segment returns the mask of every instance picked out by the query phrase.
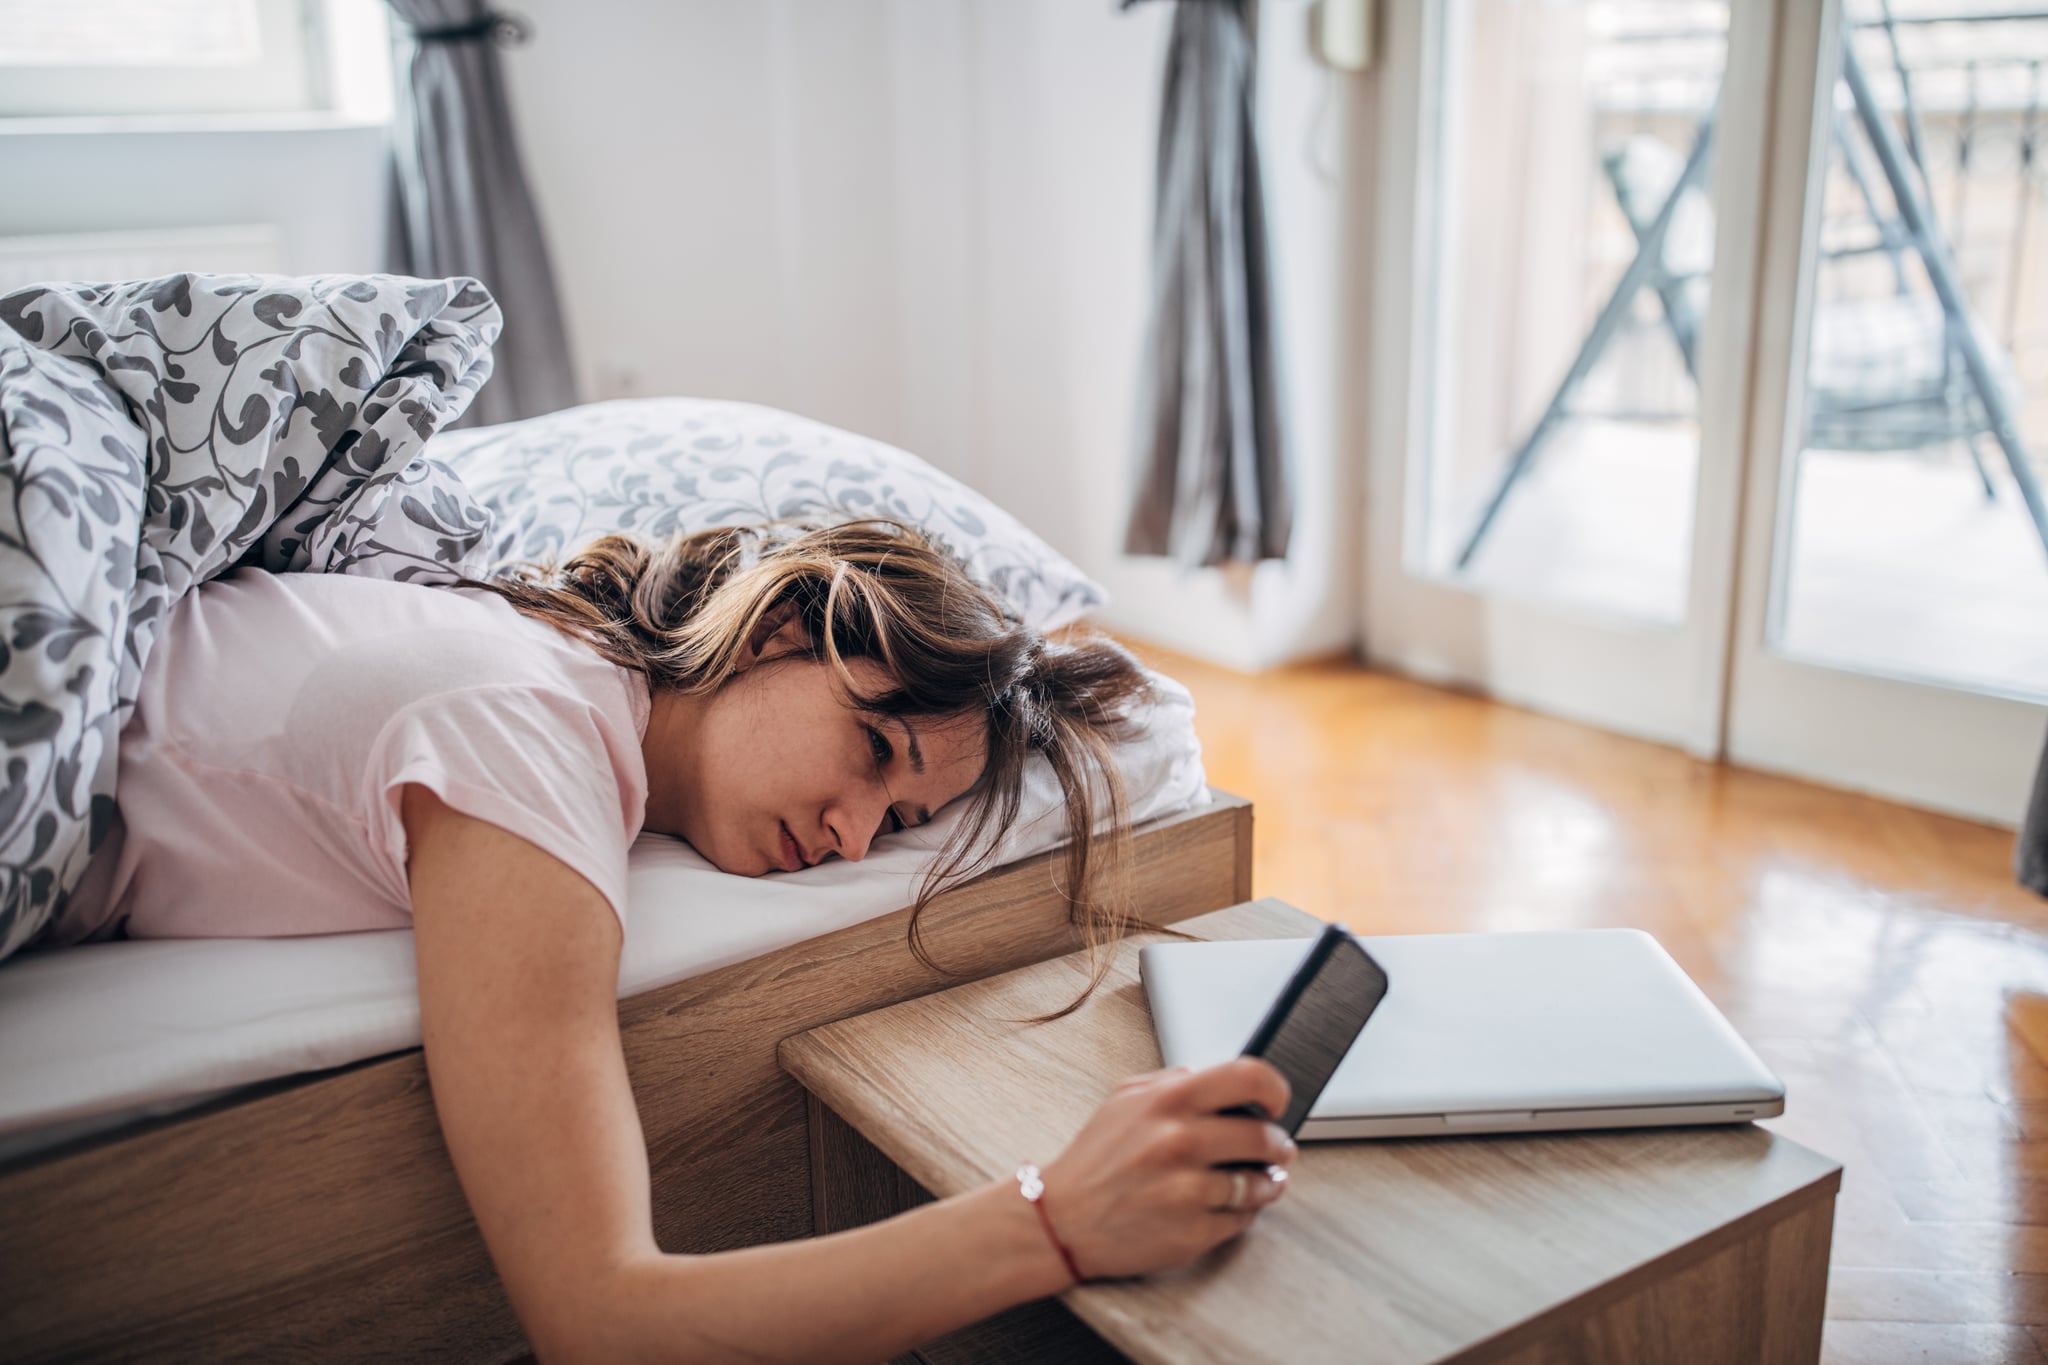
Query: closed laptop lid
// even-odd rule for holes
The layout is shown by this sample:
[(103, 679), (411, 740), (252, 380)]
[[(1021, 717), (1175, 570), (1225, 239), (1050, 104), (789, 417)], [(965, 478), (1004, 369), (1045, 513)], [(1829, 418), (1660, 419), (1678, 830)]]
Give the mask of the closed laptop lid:
[[(1784, 1087), (1652, 936), (1636, 929), (1361, 937), (1388, 975), (1389, 991), (1310, 1114), (1311, 1119), (1688, 1105), (1781, 1100)], [(1141, 973), (1166, 1065), (1206, 1066), (1238, 1056), (1312, 940), (1290, 940), (1160, 943), (1141, 949)]]

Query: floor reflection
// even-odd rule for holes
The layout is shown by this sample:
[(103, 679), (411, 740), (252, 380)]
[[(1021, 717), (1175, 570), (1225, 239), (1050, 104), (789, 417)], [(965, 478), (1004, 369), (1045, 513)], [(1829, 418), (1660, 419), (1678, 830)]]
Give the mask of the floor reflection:
[(1370, 933), (1634, 926), (1653, 932), (1789, 1084), (1788, 1114), (1769, 1126), (1844, 1162), (1824, 1356), (1829, 1362), (2048, 1361), (2036, 1334), (2048, 1340), (2048, 904), (2012, 883), (2010, 832), (1770, 776), (1709, 765), (1668, 749), (1333, 663), (1248, 678), (1140, 646), (1140, 652), (1193, 690), (1211, 782), (1256, 803), (1254, 890)]

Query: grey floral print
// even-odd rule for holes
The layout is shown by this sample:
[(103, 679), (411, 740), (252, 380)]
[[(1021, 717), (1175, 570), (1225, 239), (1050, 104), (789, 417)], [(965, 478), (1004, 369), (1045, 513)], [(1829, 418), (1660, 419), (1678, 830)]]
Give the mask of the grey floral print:
[(425, 584), (488, 572), (490, 517), (446, 467), (421, 455), (429, 436), (463, 411), (487, 376), (502, 317), (492, 297), (472, 279), (420, 280), (388, 276), (307, 278), (178, 275), (139, 283), (38, 285), (0, 298), (0, 768), (0, 958), (26, 944), (56, 914), (104, 836), (114, 806), (118, 734), (132, 709), (142, 668), (169, 608), (195, 585), (235, 567), (363, 574)]

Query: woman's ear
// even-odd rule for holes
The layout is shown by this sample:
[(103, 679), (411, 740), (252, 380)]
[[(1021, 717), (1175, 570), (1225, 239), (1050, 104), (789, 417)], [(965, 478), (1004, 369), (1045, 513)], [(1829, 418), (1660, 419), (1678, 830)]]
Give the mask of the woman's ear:
[(807, 652), (809, 642), (794, 604), (785, 602), (765, 612), (749, 634), (747, 653), (742, 663), (742, 668), (765, 659)]

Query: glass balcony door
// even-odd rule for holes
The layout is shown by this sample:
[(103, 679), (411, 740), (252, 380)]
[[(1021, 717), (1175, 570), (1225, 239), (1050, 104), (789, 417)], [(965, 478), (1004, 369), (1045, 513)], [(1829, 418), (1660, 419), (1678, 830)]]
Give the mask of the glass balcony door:
[(1478, 686), (1510, 700), (1711, 753), (1720, 745), (1759, 212), (1756, 169), (1764, 146), (1773, 6), (1764, 0), (1404, 0), (1387, 9), (1387, 62), (1380, 72), (1370, 526), (1367, 631), (1369, 656), (1407, 673)]
[(1376, 82), (1366, 635), (1368, 656), (1388, 667), (1712, 755), (1989, 820), (2017, 821), (2048, 718), (2048, 17), (1983, 0), (1393, 0)]
[(1995, 821), (2016, 821), (2048, 717), (2048, 463), (2048, 16), (1982, 0), (1832, 0), (1784, 11), (1766, 241), (1745, 539), (1726, 750), (1735, 759)]

